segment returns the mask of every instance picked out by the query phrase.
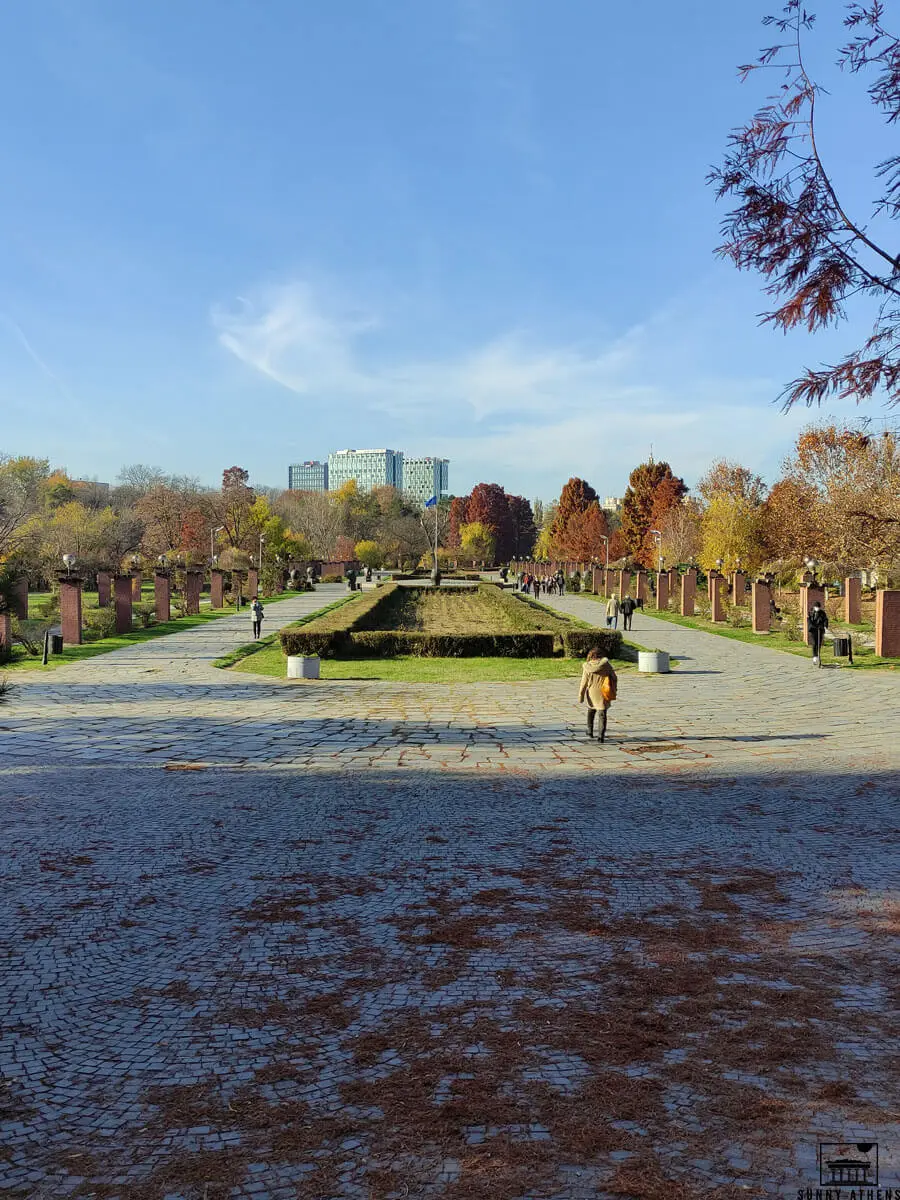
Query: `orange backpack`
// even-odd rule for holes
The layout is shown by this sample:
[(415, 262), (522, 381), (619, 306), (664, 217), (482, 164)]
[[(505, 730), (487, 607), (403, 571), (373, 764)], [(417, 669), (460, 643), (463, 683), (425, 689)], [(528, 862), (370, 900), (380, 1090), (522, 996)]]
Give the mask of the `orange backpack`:
[(617, 685), (615, 676), (609, 675), (604, 675), (601, 681), (601, 694), (605, 702), (609, 703), (615, 701), (617, 697)]

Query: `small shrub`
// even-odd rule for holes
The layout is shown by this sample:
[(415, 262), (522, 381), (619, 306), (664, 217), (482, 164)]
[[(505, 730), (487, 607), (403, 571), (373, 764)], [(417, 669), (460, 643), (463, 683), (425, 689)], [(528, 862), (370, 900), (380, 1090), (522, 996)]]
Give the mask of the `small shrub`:
[(623, 638), (621, 632), (613, 630), (590, 630), (574, 629), (563, 633), (562, 639), (566, 656), (572, 658), (585, 658), (590, 650), (596, 648), (607, 658), (622, 658)]
[(3, 703), (8, 700), (12, 691), (12, 686), (4, 676), (0, 680), (0, 703)]
[(140, 621), (142, 628), (147, 628), (156, 622), (156, 616), (155, 603), (151, 601), (144, 601), (134, 606), (133, 610), (137, 615)]
[(59, 620), (61, 615), (60, 610), (60, 597), (58, 592), (51, 595), (47, 600), (39, 602), (35, 608), (41, 620), (48, 622), (55, 622)]
[(328, 574), (321, 577), (321, 583), (339, 583), (343, 582), (343, 577), (338, 574)]
[(726, 618), (729, 626), (736, 629), (745, 627), (749, 625), (749, 619), (744, 610), (735, 605), (731, 605), (727, 611)]
[(100, 640), (114, 635), (116, 622), (115, 611), (111, 605), (103, 608), (93, 609), (86, 609), (83, 614), (84, 640), (91, 641)]
[(350, 652), (353, 656), (382, 658), (404, 655), (423, 657), (553, 657), (555, 636), (548, 632), (536, 632), (493, 634), (440, 634), (398, 631), (373, 631), (356, 632), (349, 634)]
[(799, 618), (794, 613), (783, 613), (781, 620), (781, 631), (788, 640), (792, 642), (799, 642), (803, 640), (801, 626)]

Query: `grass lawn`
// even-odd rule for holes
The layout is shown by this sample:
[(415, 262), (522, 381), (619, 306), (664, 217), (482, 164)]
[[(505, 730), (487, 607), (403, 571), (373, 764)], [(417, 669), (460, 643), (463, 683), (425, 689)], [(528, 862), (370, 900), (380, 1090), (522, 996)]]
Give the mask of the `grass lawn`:
[[(61, 654), (50, 656), (47, 666), (42, 665), (40, 656), (28, 656), (21, 646), (14, 650), (15, 657), (10, 662), (0, 665), (0, 673), (33, 670), (46, 672), (76, 662), (159, 637), (193, 628), (219, 618), (235, 614), (234, 606), (214, 611), (208, 607), (208, 597), (203, 597), (207, 602), (206, 607), (201, 607), (200, 615), (177, 618), (167, 622), (154, 624), (146, 628), (135, 628), (129, 633), (96, 640), (77, 646), (66, 646)], [(267, 604), (294, 597), (299, 593), (291, 591), (264, 599)], [(36, 593), (36, 603), (48, 599), (50, 594)], [(249, 622), (249, 613), (245, 605), (241, 612), (246, 614)], [(93, 605), (87, 603), (84, 607), (96, 607), (96, 593)]]
[[(351, 679), (397, 682), (496, 682), (579, 677), (581, 673), (581, 660), (561, 658), (538, 658), (520, 659), (503, 657), (441, 658), (426, 658), (415, 656), (399, 656), (391, 659), (321, 659), (321, 677), (326, 680)], [(271, 643), (241, 659), (232, 670), (284, 679), (286, 675), (286, 660), (276, 637)]]
[[(768, 634), (757, 634), (747, 627), (735, 628), (727, 624), (714, 623), (701, 617), (684, 617), (679, 614), (647, 608), (643, 615), (674, 624), (751, 644), (764, 646), (803, 657), (810, 657), (810, 649), (805, 643), (789, 639), (784, 633), (773, 631)], [(853, 651), (854, 661), (852, 668), (846, 659), (833, 660), (841, 663), (845, 669), (867, 669), (874, 668), (895, 669), (900, 667), (900, 658), (883, 658), (876, 655), (873, 649), (854, 643)], [(855, 626), (833, 621), (831, 628), (851, 633), (872, 632), (872, 624)], [(825, 643), (823, 662), (831, 661), (830, 641)], [(585, 593), (585, 597), (604, 605), (607, 598)]]

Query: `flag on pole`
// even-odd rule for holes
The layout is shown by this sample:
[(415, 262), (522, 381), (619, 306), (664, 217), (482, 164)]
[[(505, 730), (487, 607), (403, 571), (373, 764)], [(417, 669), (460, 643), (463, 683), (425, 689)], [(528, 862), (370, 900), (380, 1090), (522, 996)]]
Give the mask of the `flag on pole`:
[(431, 508), (437, 505), (437, 496), (433, 496), (425, 502), (424, 508)]

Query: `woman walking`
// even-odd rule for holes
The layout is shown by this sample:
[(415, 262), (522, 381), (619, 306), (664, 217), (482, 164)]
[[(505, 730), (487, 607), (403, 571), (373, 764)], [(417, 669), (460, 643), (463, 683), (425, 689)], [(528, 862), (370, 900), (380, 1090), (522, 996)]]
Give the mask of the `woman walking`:
[(600, 713), (599, 742), (604, 743), (607, 727), (607, 711), (611, 702), (617, 698), (617, 676), (608, 658), (604, 657), (599, 649), (595, 648), (590, 650), (583, 668), (579, 693), (579, 703), (583, 703), (586, 697), (588, 703), (587, 716), (587, 736), (592, 739), (594, 735), (595, 717)]

